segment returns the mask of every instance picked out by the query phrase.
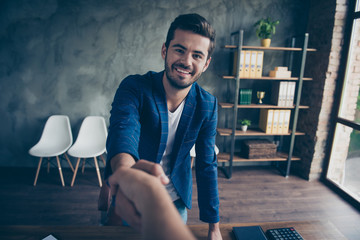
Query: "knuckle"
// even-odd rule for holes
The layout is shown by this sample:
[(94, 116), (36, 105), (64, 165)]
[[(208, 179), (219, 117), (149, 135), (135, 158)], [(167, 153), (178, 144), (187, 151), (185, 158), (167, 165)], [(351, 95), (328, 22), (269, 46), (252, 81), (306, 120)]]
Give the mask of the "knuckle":
[(154, 164), (151, 169), (151, 173), (156, 176), (162, 174), (163, 171), (162, 167), (158, 164)]

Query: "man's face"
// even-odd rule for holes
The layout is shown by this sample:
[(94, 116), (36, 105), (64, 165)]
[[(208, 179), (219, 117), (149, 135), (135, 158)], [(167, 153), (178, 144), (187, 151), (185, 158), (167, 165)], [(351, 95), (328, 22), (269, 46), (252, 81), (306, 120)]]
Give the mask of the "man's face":
[(162, 48), (162, 56), (165, 61), (165, 70), (166, 78), (171, 86), (177, 89), (184, 89), (189, 87), (198, 80), (202, 73), (208, 68), (211, 58), (207, 59), (208, 55), (208, 51), (210, 43), (210, 39), (194, 33), (190, 31), (185, 31), (180, 29), (176, 29), (173, 40), (171, 40), (168, 49), (164, 44)]

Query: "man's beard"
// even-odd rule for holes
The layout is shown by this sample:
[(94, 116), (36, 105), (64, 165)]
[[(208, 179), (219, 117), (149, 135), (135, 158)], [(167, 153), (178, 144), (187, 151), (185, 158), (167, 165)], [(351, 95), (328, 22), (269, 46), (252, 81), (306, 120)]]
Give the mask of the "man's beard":
[[(165, 56), (165, 73), (169, 83), (171, 86), (179, 90), (188, 88), (190, 86), (199, 79), (202, 73), (196, 74), (198, 75), (193, 76), (193, 81), (190, 82), (182, 85), (183, 84), (179, 84), (176, 80), (175, 77), (172, 76), (172, 66), (169, 66), (166, 60), (167, 60)], [(189, 68), (181, 64), (173, 64), (173, 66), (178, 66), (184, 69), (188, 69)], [(176, 71), (175, 68), (174, 71)]]

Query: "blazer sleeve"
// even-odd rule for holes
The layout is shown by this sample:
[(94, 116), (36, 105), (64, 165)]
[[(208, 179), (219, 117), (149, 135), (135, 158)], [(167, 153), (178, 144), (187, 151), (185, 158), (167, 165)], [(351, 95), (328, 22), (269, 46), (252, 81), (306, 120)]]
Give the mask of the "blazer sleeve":
[(105, 174), (105, 179), (111, 175), (111, 166), (109, 162), (112, 157), (119, 153), (127, 153), (132, 155), (136, 160), (139, 159), (138, 148), (140, 132), (139, 111), (141, 100), (141, 94), (139, 90), (141, 88), (137, 83), (137, 76), (129, 76), (122, 81), (115, 95), (111, 111), (109, 131), (106, 145), (108, 154), (107, 155), (107, 164)]
[(211, 102), (214, 104), (209, 106), (207, 110), (209, 116), (205, 120), (199, 132), (198, 138), (196, 142), (196, 178), (198, 190), (198, 202), (200, 213), (200, 220), (210, 223), (215, 223), (219, 222), (219, 203), (217, 167), (217, 159), (214, 148), (215, 144), (216, 129), (217, 123), (217, 100)]

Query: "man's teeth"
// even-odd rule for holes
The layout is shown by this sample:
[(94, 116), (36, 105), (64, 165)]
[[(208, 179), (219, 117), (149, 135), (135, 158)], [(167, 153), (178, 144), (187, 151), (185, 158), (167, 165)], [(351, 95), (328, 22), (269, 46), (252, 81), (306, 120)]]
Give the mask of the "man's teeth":
[(177, 71), (185, 74), (189, 74), (190, 72), (179, 69), (176, 69)]

